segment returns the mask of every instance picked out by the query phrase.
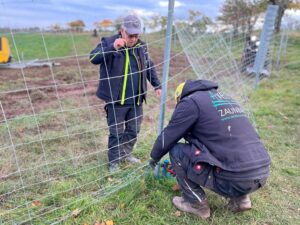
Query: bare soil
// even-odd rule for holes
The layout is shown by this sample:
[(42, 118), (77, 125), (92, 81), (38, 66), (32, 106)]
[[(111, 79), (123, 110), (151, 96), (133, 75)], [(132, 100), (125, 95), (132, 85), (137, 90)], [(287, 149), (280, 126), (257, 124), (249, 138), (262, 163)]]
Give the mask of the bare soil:
[[(68, 58), (66, 59), (54, 60), (61, 65), (50, 68), (48, 67), (42, 67), (19, 69), (0, 69), (0, 98), (7, 120), (22, 115), (30, 115), (41, 112), (46, 109), (59, 107), (59, 101), (70, 98), (74, 101), (86, 102), (85, 104), (92, 106), (104, 104), (94, 95), (98, 86), (99, 72), (99, 67), (91, 64), (88, 59), (82, 58)], [(187, 60), (183, 54), (174, 57), (174, 52), (173, 55), (174, 59), (171, 60), (170, 65), (169, 76), (172, 77), (187, 66)], [(162, 76), (163, 60), (161, 49), (152, 48), (150, 53), (154, 64), (157, 65), (156, 69), (160, 80)], [(0, 120), (3, 120), (3, 111), (0, 115)], [(175, 88), (173, 82), (169, 88)]]

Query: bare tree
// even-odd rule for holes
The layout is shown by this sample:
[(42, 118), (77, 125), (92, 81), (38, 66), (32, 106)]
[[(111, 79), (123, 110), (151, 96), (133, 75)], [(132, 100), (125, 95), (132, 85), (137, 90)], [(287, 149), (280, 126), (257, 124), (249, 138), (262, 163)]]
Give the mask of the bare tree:
[(284, 15), (286, 9), (298, 9), (300, 8), (300, 4), (299, 0), (269, 0), (269, 3), (274, 5), (278, 5), (279, 7), (279, 9), (277, 18), (275, 26), (275, 30), (277, 34), (280, 30), (282, 19)]
[(218, 17), (218, 20), (223, 21), (225, 24), (232, 25), (234, 29), (234, 30), (235, 35), (240, 29), (243, 33), (247, 32), (245, 33), (251, 34), (251, 33), (260, 13), (264, 11), (265, 9), (266, 2), (262, 0), (225, 0), (225, 1), (221, 9), (221, 16)]

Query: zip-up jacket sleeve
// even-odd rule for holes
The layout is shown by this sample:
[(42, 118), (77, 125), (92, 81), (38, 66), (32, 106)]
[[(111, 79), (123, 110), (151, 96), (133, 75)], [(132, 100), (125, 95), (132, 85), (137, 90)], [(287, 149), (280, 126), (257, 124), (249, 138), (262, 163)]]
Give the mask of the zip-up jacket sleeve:
[(199, 116), (199, 111), (196, 105), (193, 100), (187, 97), (183, 99), (178, 103), (170, 121), (168, 125), (157, 138), (150, 155), (154, 160), (159, 161), (164, 155), (168, 153), (171, 149), (179, 140), (185, 136), (196, 122)]
[(150, 58), (148, 52), (147, 47), (144, 46), (144, 52), (146, 64), (147, 74), (147, 78), (148, 80), (155, 89), (161, 89), (161, 84), (157, 76), (157, 75), (154, 64)]
[(156, 69), (155, 71), (154, 63), (149, 59), (148, 58), (147, 65), (147, 78), (148, 80), (155, 89), (155, 90), (157, 89), (161, 89), (161, 84), (157, 76)]
[(112, 43), (108, 45), (104, 38), (103, 40), (102, 38), (101, 43), (99, 43), (95, 49), (91, 51), (90, 56), (89, 58), (91, 63), (96, 64), (100, 64), (104, 62), (104, 58), (107, 57), (115, 51), (114, 46), (113, 48), (113, 43)]

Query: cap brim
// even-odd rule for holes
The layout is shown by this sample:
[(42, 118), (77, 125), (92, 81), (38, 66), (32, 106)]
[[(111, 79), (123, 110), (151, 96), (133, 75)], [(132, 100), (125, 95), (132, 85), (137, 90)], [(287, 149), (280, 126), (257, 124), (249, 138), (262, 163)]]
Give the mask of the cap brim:
[(126, 32), (131, 35), (136, 34), (141, 34), (142, 33), (140, 29), (126, 29)]

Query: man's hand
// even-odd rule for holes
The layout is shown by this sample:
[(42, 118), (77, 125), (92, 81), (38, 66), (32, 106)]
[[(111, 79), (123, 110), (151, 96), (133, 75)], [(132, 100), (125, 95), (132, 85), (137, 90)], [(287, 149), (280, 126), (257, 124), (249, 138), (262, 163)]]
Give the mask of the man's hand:
[(159, 162), (151, 158), (149, 161), (149, 165), (150, 165), (153, 170), (155, 167), (158, 163)]
[(156, 89), (155, 92), (157, 97), (160, 97), (161, 95), (161, 89)]
[(113, 45), (116, 50), (118, 50), (120, 48), (125, 46), (126, 44), (126, 43), (125, 39), (119, 38), (115, 40)]

